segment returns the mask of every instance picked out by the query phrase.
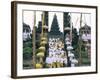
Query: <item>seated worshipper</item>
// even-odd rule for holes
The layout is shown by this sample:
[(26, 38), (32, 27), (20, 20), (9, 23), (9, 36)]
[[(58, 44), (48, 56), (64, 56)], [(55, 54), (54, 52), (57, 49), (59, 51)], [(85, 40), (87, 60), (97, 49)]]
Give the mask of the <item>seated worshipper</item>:
[(65, 52), (62, 50), (58, 51), (60, 52), (61, 56), (65, 55)]
[(49, 42), (49, 47), (52, 48), (53, 48), (53, 42)]
[(65, 66), (63, 65), (64, 63), (64, 58), (62, 56), (60, 59), (60, 66), (63, 67)]
[(60, 53), (60, 52), (57, 48), (55, 51), (55, 55), (59, 55)]
[(58, 45), (58, 48), (60, 51), (64, 49), (64, 46), (60, 45), (59, 47)]
[(57, 46), (55, 44), (53, 49), (56, 51), (57, 50)]
[(64, 60), (64, 64), (62, 65), (66, 67), (67, 65), (67, 56), (63, 56), (65, 57), (63, 58)]
[(61, 48), (62, 44), (62, 42), (60, 40), (58, 43), (59, 50)]
[(52, 57), (48, 56), (47, 58), (46, 56), (46, 67), (48, 68), (52, 68), (52, 62), (53, 64)]
[(49, 48), (49, 56), (55, 55), (54, 54), (54, 50), (51, 48)]
[(61, 67), (64, 67), (64, 60), (65, 54), (63, 50), (61, 51), (60, 52), (60, 57), (61, 57), (60, 62), (61, 64), (60, 63)]
[(57, 59), (56, 65), (57, 63), (57, 68), (58, 68), (62, 67), (59, 65), (61, 65), (60, 61), (61, 59), (60, 55), (56, 55), (56, 61)]
[(56, 54), (58, 54), (59, 55), (61, 50), (60, 50), (58, 46), (57, 45)]
[(52, 56), (52, 62), (53, 60), (52, 67), (55, 68), (56, 68), (57, 58), (56, 56)]
[(53, 39), (49, 38), (49, 42), (52, 42), (52, 40)]

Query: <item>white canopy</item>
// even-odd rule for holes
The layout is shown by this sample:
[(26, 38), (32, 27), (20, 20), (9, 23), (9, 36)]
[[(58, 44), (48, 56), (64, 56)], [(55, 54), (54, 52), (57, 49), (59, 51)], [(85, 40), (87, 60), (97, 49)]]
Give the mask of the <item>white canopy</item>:
[(66, 43), (67, 45), (72, 43), (67, 41)]
[(75, 64), (79, 63), (78, 62), (78, 60), (74, 59), (72, 59), (71, 62)]
[(89, 40), (91, 40), (91, 34), (84, 34), (83, 33), (82, 38), (84, 41)]

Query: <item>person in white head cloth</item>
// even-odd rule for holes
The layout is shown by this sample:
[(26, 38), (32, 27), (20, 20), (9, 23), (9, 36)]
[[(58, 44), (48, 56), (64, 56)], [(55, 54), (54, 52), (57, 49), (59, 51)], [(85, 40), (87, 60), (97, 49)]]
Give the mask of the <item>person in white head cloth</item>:
[(53, 48), (49, 48), (49, 56), (55, 55), (54, 54), (54, 52)]

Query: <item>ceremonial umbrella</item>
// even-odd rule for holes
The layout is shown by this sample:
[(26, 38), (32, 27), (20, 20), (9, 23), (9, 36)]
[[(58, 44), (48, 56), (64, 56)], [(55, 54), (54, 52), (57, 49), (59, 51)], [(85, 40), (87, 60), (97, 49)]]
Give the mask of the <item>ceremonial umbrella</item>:
[(72, 53), (68, 53), (68, 57), (74, 57), (74, 54)]
[(71, 42), (67, 41), (66, 43), (67, 45), (71, 44)]
[(40, 52), (35, 55), (38, 57), (39, 57), (39, 62), (42, 63), (43, 63), (43, 59), (45, 55), (45, 52)]
[(45, 51), (45, 47), (44, 46), (40, 46), (42, 47), (39, 47), (40, 52), (41, 51)]
[(44, 45), (47, 44), (47, 41), (42, 41), (41, 40), (40, 45)]
[(43, 65), (39, 63), (36, 63), (36, 68), (38, 69), (43, 67)]
[(44, 57), (44, 52), (40, 52), (36, 54), (38, 58), (39, 57)]
[(72, 46), (68, 46), (67, 49), (68, 50), (72, 50), (74, 48)]
[(78, 60), (76, 59), (72, 59), (72, 61), (71, 62), (75, 64), (79, 63), (78, 62)]
[(43, 41), (47, 41), (47, 38), (43, 37), (40, 39)]

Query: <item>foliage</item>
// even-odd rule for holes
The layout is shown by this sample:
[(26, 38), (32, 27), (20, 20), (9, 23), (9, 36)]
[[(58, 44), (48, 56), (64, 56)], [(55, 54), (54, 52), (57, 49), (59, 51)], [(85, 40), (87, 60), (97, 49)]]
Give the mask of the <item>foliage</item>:
[(24, 47), (26, 48), (23, 48), (23, 58), (26, 59), (31, 59), (32, 57), (32, 48), (28, 47)]
[(71, 18), (68, 12), (64, 12), (64, 27), (70, 27), (70, 20)]
[(23, 41), (23, 58), (24, 60), (28, 59), (32, 59), (32, 39), (30, 39), (26, 41)]
[(78, 41), (79, 37), (77, 33), (78, 33), (76, 28), (75, 27), (72, 31), (72, 45), (74, 48), (75, 50), (78, 46)]
[(82, 61), (83, 64), (86, 65), (90, 65), (90, 60), (87, 58), (83, 58)]
[(30, 41), (26, 41), (28, 42), (23, 42), (23, 48), (28, 47), (26, 46), (31, 47), (32, 47), (32, 42)]

